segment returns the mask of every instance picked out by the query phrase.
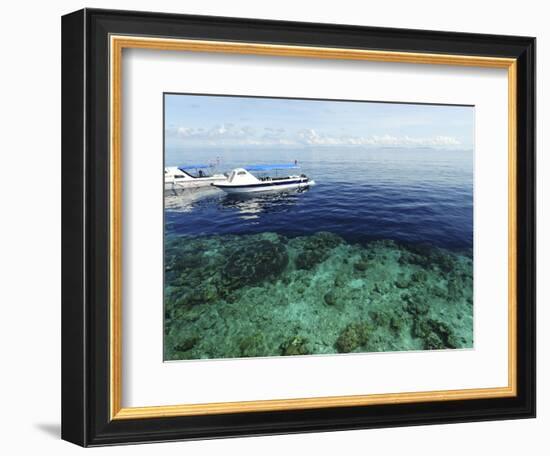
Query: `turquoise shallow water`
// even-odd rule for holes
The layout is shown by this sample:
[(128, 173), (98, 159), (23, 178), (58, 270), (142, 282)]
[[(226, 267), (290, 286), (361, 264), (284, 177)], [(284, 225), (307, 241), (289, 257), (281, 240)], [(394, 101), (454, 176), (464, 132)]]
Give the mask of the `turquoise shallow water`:
[[(278, 151), (276, 155), (264, 154), (264, 162), (298, 160), (307, 174), (319, 183), (306, 193), (268, 194), (244, 198), (232, 198), (212, 188), (165, 195), (165, 360), (175, 360), (468, 348), (473, 347), (473, 180), (471, 151), (411, 150)], [(252, 162), (251, 151), (225, 151), (222, 170)], [(185, 162), (181, 151), (167, 151), (167, 165)], [(206, 161), (208, 152), (202, 150), (194, 160)]]
[(309, 236), (289, 238), (273, 233), (235, 236), (231, 235), (192, 239), (179, 236), (168, 236), (166, 253), (165, 356), (166, 360), (342, 353), (357, 352), (466, 348), (473, 347), (472, 260), (469, 256), (437, 248), (402, 246), (392, 241), (374, 241), (366, 245), (352, 244), (331, 233), (320, 232)]

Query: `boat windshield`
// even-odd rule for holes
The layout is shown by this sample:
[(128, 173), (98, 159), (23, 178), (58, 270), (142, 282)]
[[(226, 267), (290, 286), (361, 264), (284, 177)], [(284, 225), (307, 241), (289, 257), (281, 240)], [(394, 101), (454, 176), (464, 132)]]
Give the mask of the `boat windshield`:
[(229, 176), (228, 181), (232, 183), (236, 176), (244, 176), (248, 173), (247, 172), (241, 169), (242, 170), (233, 170)]
[(210, 177), (210, 173), (206, 170), (202, 168), (190, 168), (180, 167), (179, 169), (190, 176), (194, 178), (199, 178)]

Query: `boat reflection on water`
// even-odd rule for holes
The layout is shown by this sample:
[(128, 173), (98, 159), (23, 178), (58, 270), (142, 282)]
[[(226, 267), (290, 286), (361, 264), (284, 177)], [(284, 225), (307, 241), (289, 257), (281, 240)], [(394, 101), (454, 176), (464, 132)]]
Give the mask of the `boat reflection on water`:
[(258, 218), (260, 214), (283, 213), (288, 211), (300, 201), (300, 194), (307, 192), (309, 188), (292, 189), (284, 191), (241, 194), (227, 194), (212, 186), (206, 187), (165, 189), (164, 194), (165, 210), (176, 213), (187, 213), (199, 208), (207, 212), (212, 217), (222, 217), (222, 211), (237, 212), (240, 219), (247, 220)]
[(206, 187), (177, 188), (169, 189), (165, 189), (164, 194), (164, 198), (165, 210), (169, 210), (175, 212), (190, 212), (195, 207), (212, 198), (219, 197), (221, 194), (219, 190), (212, 186)]
[(220, 204), (221, 208), (237, 210), (240, 214), (240, 219), (254, 219), (259, 217), (263, 213), (283, 213), (288, 211), (298, 203), (300, 199), (299, 195), (309, 191), (309, 188), (298, 189), (275, 193), (271, 192), (250, 194), (227, 194), (221, 199)]

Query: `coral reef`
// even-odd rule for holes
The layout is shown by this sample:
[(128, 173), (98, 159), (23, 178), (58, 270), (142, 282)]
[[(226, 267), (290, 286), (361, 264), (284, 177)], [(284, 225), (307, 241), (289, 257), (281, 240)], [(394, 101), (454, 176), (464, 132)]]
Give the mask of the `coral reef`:
[(282, 355), (286, 356), (301, 355), (311, 354), (307, 346), (307, 340), (299, 336), (296, 336), (282, 344), (281, 343), (281, 347)]
[(241, 341), (239, 345), (241, 356), (246, 357), (252, 357), (263, 356), (266, 350), (265, 339), (262, 333), (254, 333), (254, 334), (247, 336), (243, 339)]
[(458, 348), (460, 346), (451, 328), (446, 323), (432, 319), (428, 319), (424, 320), (416, 320), (413, 331), (415, 336), (421, 338), (424, 344), (424, 349)]
[(334, 234), (327, 232), (320, 232), (310, 236), (302, 238), (301, 249), (295, 260), (297, 268), (307, 270), (311, 269), (326, 259), (331, 249), (332, 249), (344, 241), (341, 238)]
[(345, 327), (336, 341), (335, 346), (340, 353), (349, 353), (366, 344), (369, 338), (369, 333), (372, 329), (369, 325), (363, 322), (358, 323), (352, 323)]
[(274, 356), (467, 348), (473, 347), (473, 281), (471, 252), (455, 252), (423, 245), (402, 245), (390, 240), (380, 240), (364, 244), (353, 244), (332, 233), (320, 232), (313, 235), (292, 238), (273, 233), (195, 237), (167, 234), (165, 246), (165, 359), (170, 360)]
[(229, 290), (237, 289), (243, 286), (252, 285), (259, 283), (271, 277), (277, 276), (284, 270), (288, 263), (288, 255), (284, 246), (280, 243), (262, 239), (256, 242), (244, 243), (239, 243), (234, 250), (228, 257), (224, 267), (222, 276), (224, 286)]

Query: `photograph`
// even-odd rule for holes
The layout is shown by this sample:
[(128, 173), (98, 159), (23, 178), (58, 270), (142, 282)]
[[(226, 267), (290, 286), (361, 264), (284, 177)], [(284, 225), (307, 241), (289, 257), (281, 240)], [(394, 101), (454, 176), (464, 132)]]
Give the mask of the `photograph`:
[(474, 283), (473, 278), (474, 208), (475, 106), (467, 105), (426, 104), (360, 100), (310, 99), (186, 93), (164, 93), (164, 326), (164, 361), (170, 361), (393, 352), (474, 349)]

